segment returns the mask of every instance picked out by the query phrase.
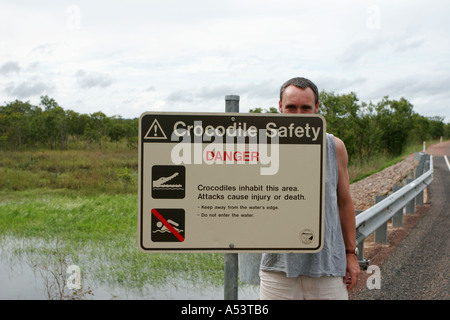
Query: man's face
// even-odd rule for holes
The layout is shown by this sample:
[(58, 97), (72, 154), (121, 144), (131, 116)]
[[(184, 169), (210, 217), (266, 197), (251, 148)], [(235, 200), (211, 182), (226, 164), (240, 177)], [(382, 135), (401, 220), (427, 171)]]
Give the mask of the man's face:
[(317, 113), (319, 109), (319, 102), (315, 105), (315, 96), (313, 90), (310, 88), (302, 89), (292, 85), (289, 85), (285, 90), (282, 97), (282, 101), (279, 102), (279, 109), (281, 113), (297, 113), (310, 114)]

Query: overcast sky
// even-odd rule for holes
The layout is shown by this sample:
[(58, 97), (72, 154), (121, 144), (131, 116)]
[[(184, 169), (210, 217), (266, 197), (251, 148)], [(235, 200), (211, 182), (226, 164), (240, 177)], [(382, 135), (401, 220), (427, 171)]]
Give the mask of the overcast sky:
[(425, 116), (440, 116), (450, 123), (450, 2), (446, 0), (371, 1), (233, 0), (170, 0), (128, 1), (78, 0), (64, 1), (0, 0), (0, 105), (17, 99), (37, 104), (43, 94), (53, 98), (64, 108), (83, 113), (104, 112), (107, 116), (119, 115), (125, 118), (139, 117), (144, 111), (224, 112), (224, 95), (240, 95), (240, 113), (255, 107), (267, 108), (277, 107), (279, 88), (284, 81), (294, 76), (304, 76), (314, 81), (320, 89), (342, 93), (355, 92), (361, 101), (376, 103), (386, 95), (393, 99), (405, 98), (413, 104), (415, 112)]

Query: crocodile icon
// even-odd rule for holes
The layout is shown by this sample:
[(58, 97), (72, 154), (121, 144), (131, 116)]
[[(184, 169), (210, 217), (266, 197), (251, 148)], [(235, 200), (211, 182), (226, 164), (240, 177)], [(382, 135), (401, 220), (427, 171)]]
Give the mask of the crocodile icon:
[(180, 184), (165, 184), (170, 181), (179, 175), (178, 171), (177, 173), (176, 171), (174, 174), (168, 177), (162, 177), (154, 181), (153, 182), (153, 189), (174, 189), (172, 190), (179, 189), (183, 190), (183, 186)]

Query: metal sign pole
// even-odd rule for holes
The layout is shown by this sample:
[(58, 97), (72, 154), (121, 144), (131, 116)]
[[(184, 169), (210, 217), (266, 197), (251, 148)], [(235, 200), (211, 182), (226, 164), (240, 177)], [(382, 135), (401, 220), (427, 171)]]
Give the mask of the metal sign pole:
[[(238, 300), (238, 253), (224, 253), (224, 300)], [(225, 112), (230, 113), (232, 112), (237, 113), (239, 112), (239, 103), (240, 97), (236, 95), (226, 95), (225, 98)]]

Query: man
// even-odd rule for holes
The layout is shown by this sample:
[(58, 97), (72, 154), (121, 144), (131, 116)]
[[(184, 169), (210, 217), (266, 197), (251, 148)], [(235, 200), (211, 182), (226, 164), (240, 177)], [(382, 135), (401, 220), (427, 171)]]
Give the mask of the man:
[[(324, 243), (323, 249), (317, 253), (309, 253), (263, 254), (260, 271), (260, 299), (335, 299), (344, 300), (348, 299), (348, 291), (357, 283), (360, 272), (359, 264), (355, 253), (356, 249), (356, 233), (354, 209), (350, 193), (349, 180), (347, 168), (348, 157), (345, 145), (339, 138), (327, 133), (325, 205)], [(303, 113), (308, 114), (317, 113), (319, 109), (319, 94), (316, 85), (306, 78), (294, 78), (289, 80), (281, 87), (280, 94), (279, 109), (281, 113)]]

